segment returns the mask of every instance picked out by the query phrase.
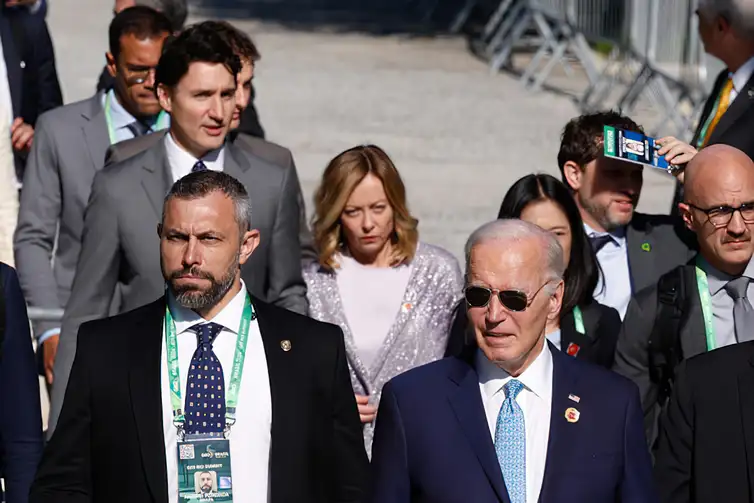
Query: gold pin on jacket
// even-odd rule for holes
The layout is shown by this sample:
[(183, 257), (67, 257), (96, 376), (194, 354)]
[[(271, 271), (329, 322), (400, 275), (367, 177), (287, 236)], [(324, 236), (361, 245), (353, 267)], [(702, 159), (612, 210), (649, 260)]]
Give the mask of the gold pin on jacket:
[(290, 340), (282, 340), (280, 344), (282, 350), (286, 352), (290, 351), (292, 346)]
[(570, 423), (574, 423), (578, 422), (580, 416), (580, 412), (576, 409), (571, 407), (572, 408), (568, 408), (565, 412), (565, 416), (566, 420)]

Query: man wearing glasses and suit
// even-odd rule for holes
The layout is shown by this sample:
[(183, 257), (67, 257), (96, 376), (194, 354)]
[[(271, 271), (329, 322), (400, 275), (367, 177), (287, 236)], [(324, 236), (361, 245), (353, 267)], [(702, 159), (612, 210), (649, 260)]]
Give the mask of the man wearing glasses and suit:
[[(151, 69), (157, 65), (164, 41), (171, 33), (170, 24), (165, 15), (146, 7), (133, 7), (122, 12), (112, 20), (109, 30), (110, 48), (107, 54), (108, 69), (117, 84), (110, 91), (96, 94), (91, 98), (55, 109), (42, 115), (37, 123), (36, 132), (26, 169), (14, 245), (18, 273), (26, 299), (30, 306), (48, 309), (63, 309), (68, 300), (81, 244), (85, 210), (94, 176), (104, 166), (105, 154), (110, 145), (167, 126), (169, 119), (161, 110), (154, 93)], [(60, 330), (59, 323), (39, 321), (33, 329), (42, 347), (43, 365), (48, 383), (52, 384), (52, 373)]]
[(568, 356), (545, 341), (546, 321), (558, 318), (562, 300), (564, 264), (562, 248), (550, 233), (521, 220), (496, 220), (473, 232), (466, 246), (467, 267), (465, 295), (469, 319), (476, 337), (476, 345), (459, 357), (450, 357), (409, 371), (393, 379), (384, 387), (377, 418), (372, 461), (375, 503), (444, 502), (506, 503), (543, 502), (575, 503), (656, 502), (649, 454), (644, 442), (640, 402), (636, 387), (629, 381), (606, 370)]

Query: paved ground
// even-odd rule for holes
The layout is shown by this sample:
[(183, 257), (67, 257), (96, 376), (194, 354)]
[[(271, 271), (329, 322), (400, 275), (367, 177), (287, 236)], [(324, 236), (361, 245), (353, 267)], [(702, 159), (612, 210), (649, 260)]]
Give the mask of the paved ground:
[[(308, 202), (327, 161), (342, 150), (358, 144), (375, 143), (385, 148), (395, 161), (406, 181), (412, 211), (419, 217), (422, 239), (445, 247), (460, 257), (465, 239), (476, 226), (495, 217), (503, 195), (512, 182), (528, 172), (557, 172), (556, 158), (560, 130), (577, 111), (569, 98), (547, 93), (531, 94), (509, 75), (490, 75), (485, 65), (471, 56), (462, 38), (418, 38), (331, 33), (320, 31), (295, 31), (270, 24), (240, 21), (236, 24), (251, 33), (263, 54), (255, 81), (258, 91), (257, 106), (270, 139), (293, 149)], [(109, 0), (51, 0), (49, 20), (57, 51), (58, 65), (66, 102), (84, 98), (92, 92), (106, 51), (106, 33), (112, 6)], [(663, 174), (648, 173), (640, 209), (646, 211), (667, 212), (672, 188)], [(570, 81), (578, 89), (580, 81)]]

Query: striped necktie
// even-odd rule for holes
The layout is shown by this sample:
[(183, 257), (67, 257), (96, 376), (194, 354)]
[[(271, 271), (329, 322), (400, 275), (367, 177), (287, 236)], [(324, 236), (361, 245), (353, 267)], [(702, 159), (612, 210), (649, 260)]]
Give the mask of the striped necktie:
[(726, 81), (721, 90), (717, 102), (717, 107), (713, 116), (709, 119), (701, 142), (700, 147), (705, 147), (708, 143), (713, 132), (724, 114), (730, 105), (730, 95), (733, 88), (733, 82), (731, 77), (729, 76)]

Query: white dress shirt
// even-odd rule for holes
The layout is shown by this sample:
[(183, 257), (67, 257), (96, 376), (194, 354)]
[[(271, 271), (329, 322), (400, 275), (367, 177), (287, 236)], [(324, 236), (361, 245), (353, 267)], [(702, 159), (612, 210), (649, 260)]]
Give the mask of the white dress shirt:
[[(0, 57), (0, 114), (1, 112), (0, 120), (12, 124), (14, 117), (11, 93), (8, 75), (8, 69), (6, 64), (5, 57)], [(2, 40), (0, 40), (0, 55), (2, 55), (4, 49), (2, 44)]]
[[(174, 182), (189, 174), (196, 163), (198, 159), (178, 145), (172, 137), (172, 133), (168, 132), (165, 136), (165, 144), (167, 157), (171, 170), (172, 177)], [(224, 147), (209, 152), (200, 159), (209, 170), (218, 171), (223, 171), (224, 159)]]
[(546, 339), (555, 346), (558, 350), (562, 351), (561, 342), (562, 337), (562, 333), (560, 328), (558, 328), (549, 333), (546, 334)]
[(754, 57), (752, 57), (735, 72), (731, 75), (733, 86), (730, 93), (729, 99), (729, 103), (733, 103), (737, 96), (744, 88), (754, 73)]
[[(615, 308), (623, 320), (632, 294), (631, 279), (628, 258), (628, 251), (624, 228), (608, 233), (614, 239), (603, 246), (596, 256), (602, 271), (596, 288), (593, 295), (595, 300), (604, 305)], [(584, 223), (585, 231), (589, 237), (596, 237), (607, 233), (595, 231)]]
[[(133, 123), (137, 121), (123, 106), (118, 99), (113, 88), (106, 93), (103, 93), (101, 102), (104, 110), (108, 101), (110, 102), (110, 108), (109, 119), (111, 122), (108, 128), (108, 134), (111, 125), (115, 136), (115, 143), (134, 138), (134, 132), (128, 127)], [(169, 114), (164, 114), (166, 119), (158, 124), (156, 119), (160, 116), (155, 116), (150, 119), (142, 119), (142, 123), (148, 125), (152, 128), (150, 132), (155, 131), (157, 127), (162, 127), (163, 122), (169, 124)]]
[[(265, 503), (269, 502), (268, 483), (272, 412), (271, 396), (265, 351), (257, 322), (252, 320), (249, 329), (249, 336), (238, 400), (236, 423), (230, 430), (230, 443), (233, 495), (233, 500), (245, 503)], [(238, 333), (245, 304), (246, 288), (242, 282), (242, 289), (229, 303), (226, 307), (211, 320), (205, 320), (193, 311), (179, 306), (170, 293), (168, 302), (175, 322), (178, 345), (178, 355), (181, 384), (181, 397), (185, 400), (188, 371), (193, 354), (197, 347), (197, 334), (188, 328), (209, 321), (219, 324), (224, 327), (213, 343), (213, 350), (222, 364), (226, 390), (229, 384)], [(169, 503), (178, 503), (177, 430), (173, 423), (170, 394), (165, 335), (163, 326), (163, 336), (161, 366), (161, 378), (163, 426), (168, 479)]]
[[(544, 476), (549, 436), (552, 401), (553, 371), (552, 355), (546, 342), (543, 350), (524, 372), (517, 378), (524, 386), (516, 400), (524, 413), (526, 450), (526, 502), (538, 502)], [(479, 377), (480, 389), (490, 433), (494, 442), (497, 419), (505, 398), (503, 387), (512, 378), (509, 374), (487, 359), (482, 352), (478, 351), (476, 357), (476, 368)]]

